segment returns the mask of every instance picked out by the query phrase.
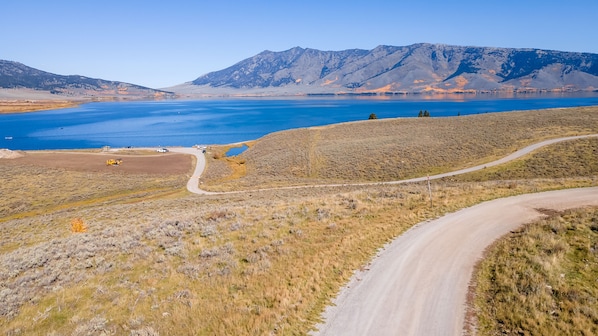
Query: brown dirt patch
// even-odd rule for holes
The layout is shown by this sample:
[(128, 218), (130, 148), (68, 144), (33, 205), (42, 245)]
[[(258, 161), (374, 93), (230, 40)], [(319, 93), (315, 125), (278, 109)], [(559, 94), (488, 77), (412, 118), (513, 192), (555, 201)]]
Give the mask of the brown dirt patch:
[[(138, 156), (126, 155), (122, 155), (122, 153), (109, 153), (103, 154), (96, 153), (54, 152), (24, 152), (24, 156), (9, 160), (0, 160), (0, 164), (5, 165), (32, 165), (44, 167), (61, 168), (69, 170), (91, 172), (106, 172), (130, 174), (167, 174), (165, 175), (185, 174), (190, 172), (193, 166), (193, 160), (191, 156), (182, 154), (170, 153), (158, 155), (142, 155)], [(106, 160), (111, 159), (122, 159), (122, 164), (118, 166), (106, 166)]]

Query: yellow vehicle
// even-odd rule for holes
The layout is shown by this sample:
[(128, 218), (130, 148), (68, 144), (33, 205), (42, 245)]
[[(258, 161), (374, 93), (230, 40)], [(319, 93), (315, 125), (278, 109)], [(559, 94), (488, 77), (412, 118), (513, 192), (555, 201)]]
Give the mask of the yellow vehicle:
[(117, 166), (121, 164), (122, 163), (122, 159), (109, 159), (106, 161), (106, 165), (111, 166)]

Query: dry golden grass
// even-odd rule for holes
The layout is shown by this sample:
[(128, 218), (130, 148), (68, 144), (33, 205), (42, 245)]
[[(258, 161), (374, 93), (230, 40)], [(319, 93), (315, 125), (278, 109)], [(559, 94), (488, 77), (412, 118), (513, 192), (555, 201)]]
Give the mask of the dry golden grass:
[(598, 276), (598, 208), (589, 208), (554, 214), (549, 218), (536, 223), (530, 224), (495, 243), (489, 250), (485, 260), (479, 265), (477, 273), (476, 306), (479, 334), (486, 335), (598, 335), (598, 287), (596, 283)]
[[(64, 335), (100, 321), (106, 331), (122, 334), (141, 328), (150, 328), (162, 334), (304, 334), (314, 325), (324, 307), (355, 270), (367, 263), (381, 246), (417, 223), (487, 199), (526, 192), (571, 186), (596, 185), (596, 178), (570, 181), (520, 182), (516, 188), (501, 182), (487, 182), (475, 185), (446, 183), (434, 185), (435, 208), (430, 209), (424, 185), (395, 186), (348, 189), (343, 188), (271, 192), (222, 197), (160, 199), (132, 204), (104, 204), (93, 208), (65, 210), (36, 217), (2, 223), (2, 227), (20, 227), (22, 233), (10, 239), (17, 242), (36, 232), (46, 238), (35, 244), (27, 244), (1, 255), (0, 283), (6, 288), (0, 328), (5, 331), (19, 330), (25, 334), (54, 331)], [(65, 221), (76, 216), (85, 218), (89, 231), (79, 235), (56, 235), (51, 232), (68, 230)]]
[(588, 138), (554, 144), (550, 146), (540, 149), (530, 154), (525, 157), (503, 165), (487, 168), (482, 171), (451, 177), (450, 180), (457, 181), (469, 181), (474, 182), (496, 180), (512, 180), (534, 178), (559, 178), (583, 176), (593, 176), (598, 175), (598, 138)]
[[(489, 114), (446, 118), (421, 118), (382, 120), (374, 120), (274, 133), (260, 139), (239, 157), (246, 158), (246, 176), (226, 179), (224, 166), (211, 158), (203, 184), (207, 189), (216, 191), (292, 185), (396, 180), (448, 171), (490, 161), (530, 144), (549, 138), (598, 132), (598, 107), (577, 108)], [(220, 169), (218, 174), (212, 174), (213, 169)]]
[[(562, 188), (598, 185), (598, 176), (593, 170), (580, 172), (580, 176), (552, 178), (540, 167), (550, 167), (553, 156), (539, 156), (536, 170), (515, 181), (490, 180), (479, 182), (455, 181), (433, 181), (434, 208), (430, 208), (425, 184), (383, 186), (311, 188), (247, 192), (239, 194), (206, 196), (189, 195), (184, 190), (187, 175), (158, 180), (150, 175), (118, 175), (109, 187), (103, 174), (67, 171), (49, 168), (15, 167), (5, 172), (27, 186), (19, 202), (31, 202), (18, 209), (9, 198), (2, 198), (0, 205), (9, 215), (0, 225), (0, 332), (4, 334), (74, 334), (107, 333), (120, 335), (139, 334), (226, 334), (235, 335), (274, 334), (287, 335), (306, 334), (319, 319), (320, 313), (355, 270), (367, 264), (379, 248), (415, 224), (482, 201), (510, 195)], [(310, 166), (305, 166), (305, 174), (317, 174), (324, 161), (318, 161), (322, 142), (309, 130), (302, 133), (314, 154)], [(560, 158), (563, 171), (581, 163), (591, 165), (595, 156), (581, 155), (575, 159), (555, 153)], [(71, 234), (69, 223), (71, 218), (82, 218), (87, 226), (87, 233)], [(15, 184), (0, 185), (2, 196), (17, 191)], [(298, 182), (282, 175), (276, 183)], [(293, 171), (294, 161), (287, 161), (288, 167), (280, 170)], [(286, 143), (296, 141), (294, 134)], [(279, 153), (286, 158), (286, 150)], [(272, 179), (278, 178), (273, 170)]]
[(0, 173), (3, 177), (2, 194), (11, 197), (3, 197), (0, 201), (0, 222), (10, 218), (33, 213), (42, 213), (56, 209), (83, 205), (100, 201), (106, 201), (116, 198), (127, 198), (144, 197), (152, 193), (169, 192), (175, 187), (185, 186), (187, 176), (181, 175), (168, 175), (132, 174), (127, 175), (98, 172), (84, 172), (53, 168), (33, 166), (0, 165)]

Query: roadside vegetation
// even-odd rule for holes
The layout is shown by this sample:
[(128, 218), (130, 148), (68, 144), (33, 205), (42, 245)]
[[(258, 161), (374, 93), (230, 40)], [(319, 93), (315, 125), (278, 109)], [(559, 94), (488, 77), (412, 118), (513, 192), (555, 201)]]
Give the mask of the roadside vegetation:
[[(483, 173), (496, 174), (490, 169), (461, 178), (432, 181), (434, 206), (430, 207), (427, 184), (322, 187), (257, 191), (227, 195), (190, 196), (184, 189), (188, 174), (110, 174), (98, 171), (0, 164), (9, 183), (0, 185), (1, 195), (17, 195), (19, 184), (25, 185), (23, 196), (0, 197), (0, 209), (4, 212), (0, 221), (0, 331), (3, 335), (55, 334), (58, 335), (116, 334), (117, 335), (230, 334), (305, 335), (320, 320), (320, 313), (357, 269), (365, 267), (381, 246), (418, 223), (483, 201), (510, 195), (571, 187), (598, 186), (598, 175), (594, 168), (596, 156), (588, 155), (596, 144), (585, 139), (548, 147), (504, 167), (523, 167), (507, 180), (496, 176), (486, 179)], [(285, 186), (332, 179), (319, 177), (319, 153), (330, 151), (346, 157), (357, 155), (340, 140), (334, 152), (332, 133), (315, 133), (314, 129), (277, 133), (258, 141), (240, 157), (248, 162), (246, 176), (229, 180), (231, 189), (235, 182), (246, 188), (260, 180)], [(515, 141), (516, 148), (547, 137), (596, 132), (598, 110), (564, 111), (562, 133), (556, 133), (554, 124), (539, 124), (527, 132), (537, 137)], [(363, 156), (357, 165), (344, 167), (352, 177), (385, 165), (382, 156)], [(269, 174), (244, 183), (243, 178), (255, 175), (256, 164), (249, 164), (262, 150), (264, 160), (277, 164)], [(386, 127), (384, 119), (357, 123), (344, 131), (353, 132), (353, 142), (372, 131), (384, 138), (384, 132), (369, 128), (367, 133), (358, 133), (358, 125), (377, 124), (383, 131)], [(314, 166), (295, 166), (295, 161), (289, 160), (288, 152), (309, 148), (305, 155)], [(505, 131), (491, 122), (475, 124), (488, 139), (499, 138), (492, 133)], [(515, 148), (488, 150), (486, 156), (475, 156), (473, 163), (508, 152)], [(270, 136), (290, 147), (279, 145), (267, 153), (261, 141), (275, 145)], [(210, 149), (210, 170), (223, 161), (213, 158), (217, 148)], [(572, 174), (554, 175), (552, 162), (558, 159), (560, 170)], [(577, 116), (585, 121), (568, 127), (567, 116)], [(375, 154), (377, 142), (371, 139), (363, 140)], [(305, 169), (299, 178), (284, 172)], [(437, 167), (450, 167), (451, 155)], [(415, 143), (406, 151), (414, 153), (421, 150)], [(460, 160), (465, 164), (470, 153), (465, 151)], [(467, 128), (456, 128), (466, 135), (472, 132)], [(307, 140), (309, 146), (293, 149)], [(428, 170), (442, 170), (429, 163)], [(573, 147), (579, 155), (569, 155)], [(307, 178), (310, 168), (315, 177)]]
[(486, 257), (478, 267), (476, 277), (475, 303), (479, 334), (486, 335), (598, 335), (598, 287), (596, 283), (598, 276), (598, 208), (587, 208), (555, 213), (547, 213), (548, 218), (528, 225), (496, 242), (486, 253)]
[(598, 175), (598, 137), (594, 137), (578, 140), (558, 143), (542, 148), (525, 157), (503, 165), (487, 168), (482, 171), (473, 172), (465, 175), (459, 175), (448, 178), (453, 181), (469, 181), (474, 182), (498, 180), (511, 180), (537, 178), (558, 179), (573, 176), (594, 176)]

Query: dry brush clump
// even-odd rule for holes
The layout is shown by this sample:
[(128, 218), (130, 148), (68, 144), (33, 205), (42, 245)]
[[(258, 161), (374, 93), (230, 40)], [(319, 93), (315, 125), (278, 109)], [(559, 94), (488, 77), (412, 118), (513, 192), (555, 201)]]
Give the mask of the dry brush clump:
[(476, 280), (474, 313), (477, 320), (477, 329), (481, 335), (507, 334), (512, 335), (532, 334), (545, 335), (598, 335), (598, 287), (595, 282), (598, 277), (598, 208), (587, 208), (560, 213), (552, 212), (549, 218), (527, 225), (521, 229), (508, 235), (493, 245), (488, 251), (486, 257), (478, 266)]
[(365, 181), (384, 181), (395, 180), (447, 171), (488, 161), (540, 140), (569, 135), (595, 133), (598, 128), (598, 107), (487, 114), (448, 118), (422, 118), (379, 120), (341, 124), (324, 127), (317, 127), (273, 133), (259, 140), (240, 156), (246, 159), (246, 176), (227, 180), (221, 175), (215, 179), (210, 178), (210, 163), (204, 185), (215, 190), (252, 188), (268, 186)]
[(26, 302), (36, 302), (42, 296), (58, 288), (80, 282), (91, 276), (110, 272), (116, 268), (113, 257), (115, 253), (122, 254), (131, 253), (140, 243), (138, 234), (132, 233), (125, 236), (118, 235), (110, 228), (100, 232), (75, 235), (57, 239), (27, 247), (17, 249), (11, 252), (0, 255), (0, 284), (2, 289), (0, 293), (3, 304), (0, 308), (0, 317), (11, 318), (17, 315), (20, 306)]
[(71, 231), (74, 233), (83, 233), (87, 231), (87, 227), (84, 222), (83, 219), (79, 218), (75, 218), (71, 220)]

